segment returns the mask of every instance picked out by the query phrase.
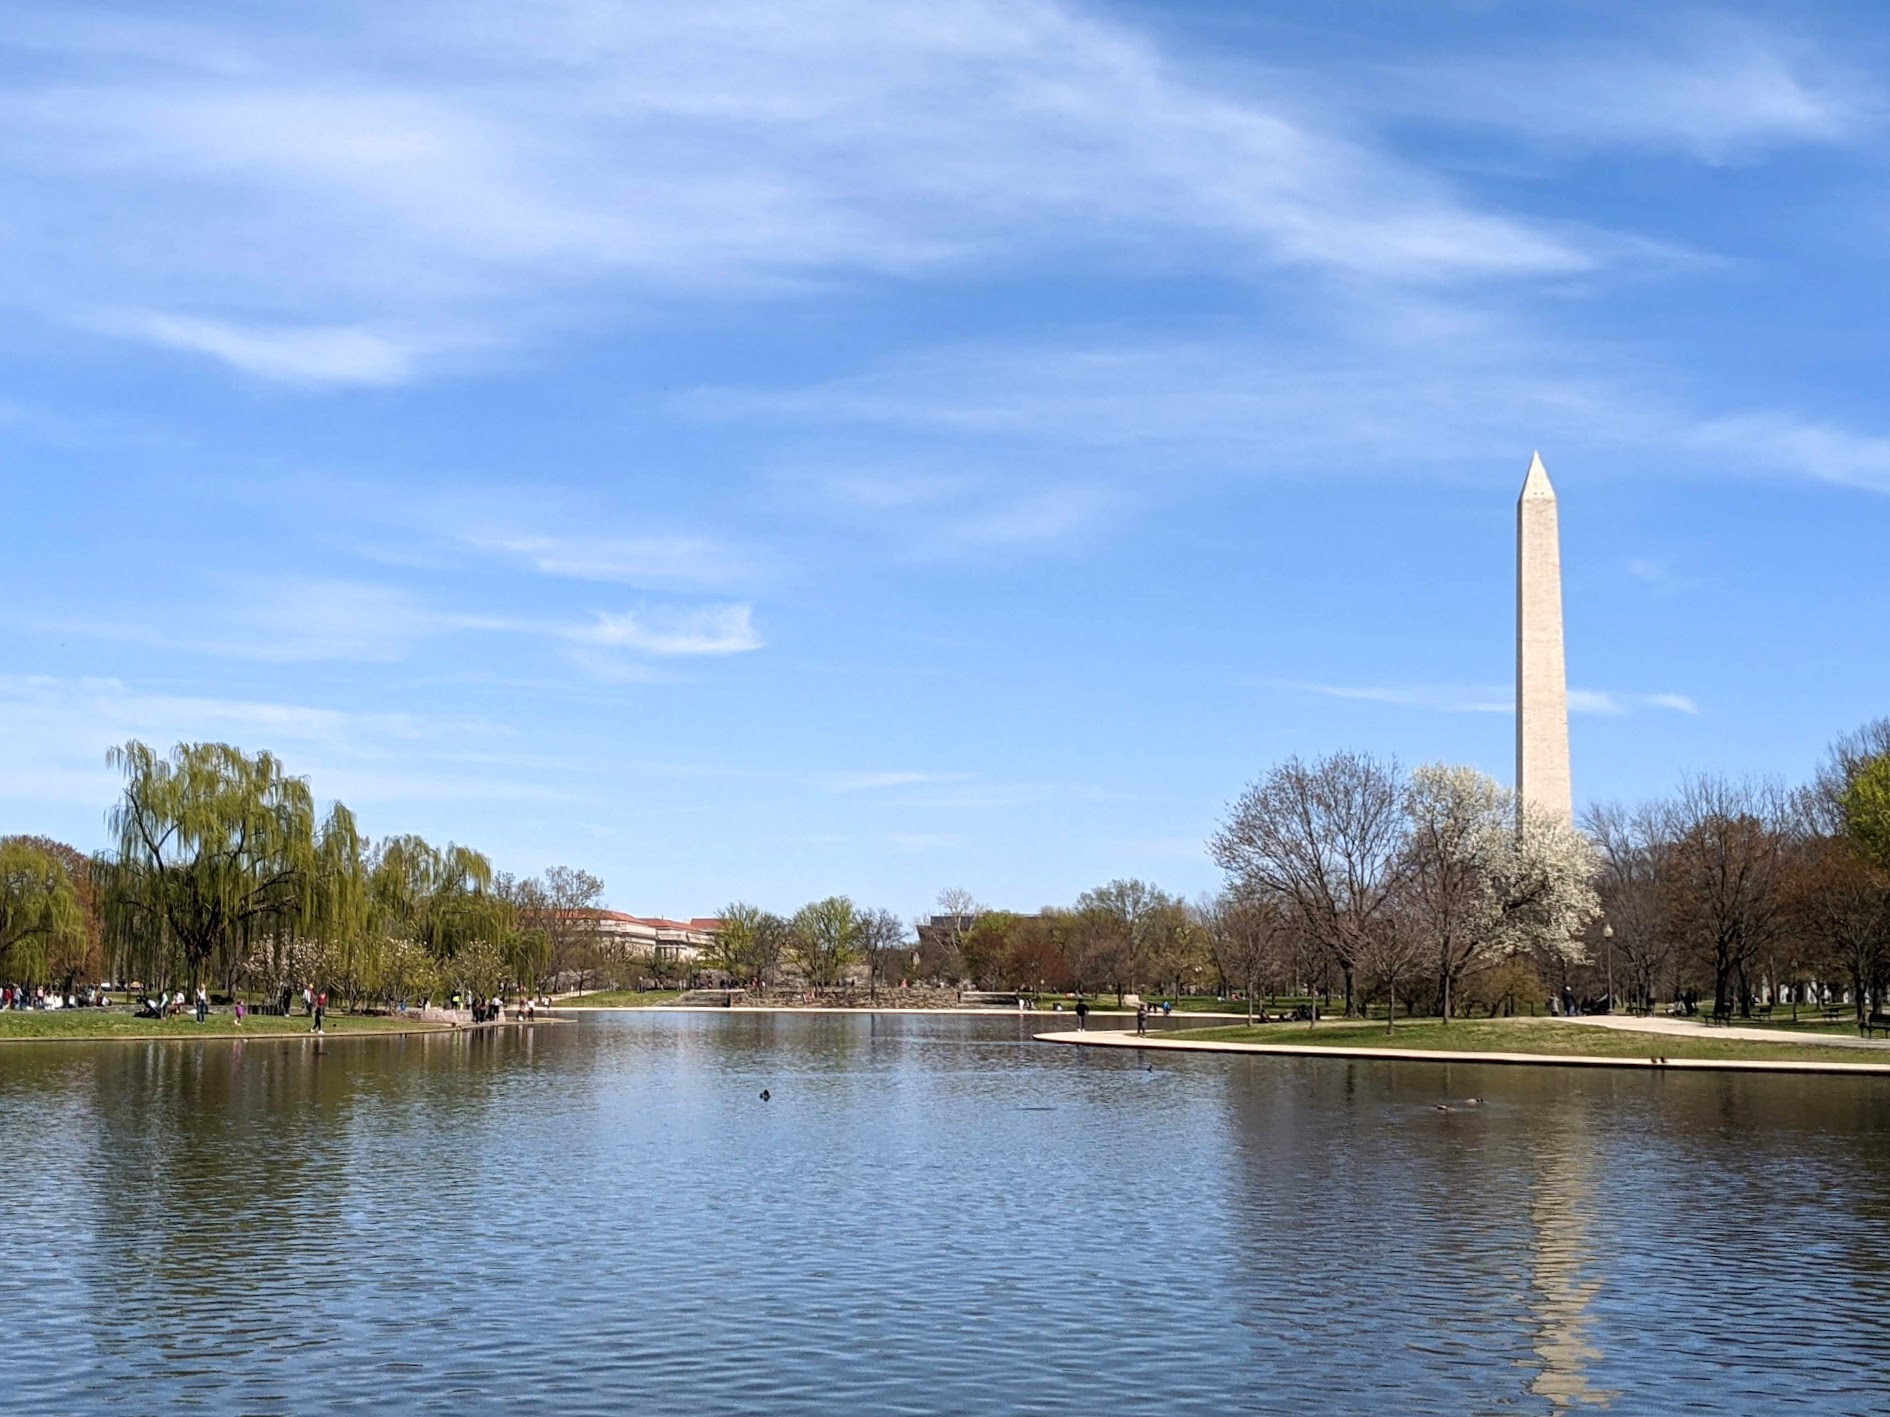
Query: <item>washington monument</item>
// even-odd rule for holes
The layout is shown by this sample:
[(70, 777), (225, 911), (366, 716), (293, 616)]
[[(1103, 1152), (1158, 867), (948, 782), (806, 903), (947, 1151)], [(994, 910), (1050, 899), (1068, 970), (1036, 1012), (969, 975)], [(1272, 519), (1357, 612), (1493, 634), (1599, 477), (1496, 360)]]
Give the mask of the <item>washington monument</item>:
[(1517, 793), (1523, 800), (1572, 820), (1572, 806), (1557, 501), (1539, 453), (1533, 456), (1518, 503), (1517, 729)]

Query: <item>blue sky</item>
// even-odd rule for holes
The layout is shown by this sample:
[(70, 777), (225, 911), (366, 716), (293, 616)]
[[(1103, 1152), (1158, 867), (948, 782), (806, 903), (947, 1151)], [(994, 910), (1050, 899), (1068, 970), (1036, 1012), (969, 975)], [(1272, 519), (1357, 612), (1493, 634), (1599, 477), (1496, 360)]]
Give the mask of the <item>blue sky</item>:
[(1657, 793), (1690, 768), (1803, 776), (1831, 735), (1890, 709), (1882, 607), (1890, 590), (1890, 418), (1882, 404), (1890, 231), (1889, 23), (1878, 5), (1052, 4), (1029, 0), (746, 0), (710, 7), (553, 0), (172, 4), (0, 6), (0, 665), (0, 826), (102, 844), (109, 742), (214, 737), (275, 750), (379, 834), (405, 830), (482, 846), (503, 869), (587, 866), (624, 910), (692, 915), (739, 895), (783, 908), (834, 890), (911, 915), (948, 883), (1023, 909), (1132, 873), (1189, 893), (1215, 884), (1200, 844), (1238, 788), (1283, 755), (1352, 746), (1512, 773), (1513, 501), (1538, 446), (1561, 493), (1577, 801)]

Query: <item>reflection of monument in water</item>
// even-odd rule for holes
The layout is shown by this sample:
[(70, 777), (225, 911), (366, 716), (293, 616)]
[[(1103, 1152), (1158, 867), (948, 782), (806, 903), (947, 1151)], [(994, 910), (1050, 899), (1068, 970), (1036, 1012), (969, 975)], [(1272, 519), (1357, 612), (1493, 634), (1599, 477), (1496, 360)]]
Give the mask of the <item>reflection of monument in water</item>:
[(1523, 799), (1572, 820), (1572, 803), (1557, 501), (1539, 453), (1533, 455), (1518, 504), (1518, 585), (1516, 725), (1517, 737), (1516, 793)]
[(1604, 1356), (1589, 1338), (1596, 1319), (1590, 1308), (1603, 1283), (1590, 1275), (1594, 1259), (1588, 1239), (1596, 1202), (1593, 1169), (1597, 1157), (1585, 1113), (1573, 1111), (1561, 1114), (1533, 1149), (1538, 1170), (1530, 1194), (1531, 1243), (1529, 1308), (1536, 1325), (1531, 1344), (1541, 1367), (1529, 1390), (1558, 1409), (1580, 1406), (1608, 1407), (1619, 1393), (1591, 1386), (1587, 1370)]

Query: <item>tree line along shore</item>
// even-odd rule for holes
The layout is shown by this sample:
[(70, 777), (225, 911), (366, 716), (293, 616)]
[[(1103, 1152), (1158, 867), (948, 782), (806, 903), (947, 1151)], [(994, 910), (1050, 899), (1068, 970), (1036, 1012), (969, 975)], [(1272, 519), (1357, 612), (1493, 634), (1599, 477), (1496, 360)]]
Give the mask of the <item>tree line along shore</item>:
[(739, 900), (720, 910), (706, 949), (686, 955), (632, 952), (606, 929), (601, 879), (566, 865), (526, 878), (496, 871), (476, 848), (403, 835), (369, 839), (343, 803), (319, 810), (311, 785), (272, 756), (218, 743), (181, 744), (164, 754), (133, 740), (109, 752), (124, 787), (107, 815), (111, 845), (92, 856), (41, 837), (0, 838), (0, 980), (76, 1000), (100, 980), (149, 992), (204, 985), (220, 1000), (324, 989), (339, 1015), (393, 1010), (418, 999), (719, 985), (861, 1003), (912, 985), (1124, 998), (1133, 993), (1259, 1010), (1269, 996), (1314, 997), (1325, 1014), (1438, 1019), (1677, 1007), (1720, 1019), (1862, 1023), (1883, 1007), (1890, 974), (1890, 718), (1840, 737), (1802, 785), (1702, 773), (1649, 802), (1594, 804), (1574, 823), (1531, 807), (1475, 769), (1345, 752), (1278, 763), (1240, 793), (1205, 847), (1227, 876), (1220, 892), (1188, 900), (1137, 878), (1111, 880), (1062, 905), (1021, 912), (986, 907), (960, 887), (940, 892), (937, 910), (914, 923), (835, 894), (782, 914)]
[[(1189, 901), (1138, 879), (1116, 880), (1058, 906), (1023, 913), (982, 907), (967, 890), (948, 890), (892, 968), (921, 980), (956, 980), (976, 988), (1122, 997), (1135, 992), (1261, 1011), (1282, 997), (1316, 1000), (1323, 1014), (1438, 1019), (1665, 1010), (1710, 1020), (1822, 1029), (1864, 1025), (1885, 1009), (1890, 977), (1890, 718), (1839, 737), (1803, 784), (1697, 773), (1665, 795), (1635, 804), (1595, 803), (1575, 823), (1532, 807), (1474, 768), (1431, 763), (1407, 772), (1395, 761), (1356, 751), (1281, 762), (1239, 794), (1206, 848), (1227, 875), (1222, 891)], [(711, 962), (724, 980), (762, 988), (775, 980), (795, 934), (794, 922), (737, 905)], [(839, 957), (802, 976), (826, 983), (848, 977)], [(858, 972), (883, 979), (888, 964), (875, 956)]]

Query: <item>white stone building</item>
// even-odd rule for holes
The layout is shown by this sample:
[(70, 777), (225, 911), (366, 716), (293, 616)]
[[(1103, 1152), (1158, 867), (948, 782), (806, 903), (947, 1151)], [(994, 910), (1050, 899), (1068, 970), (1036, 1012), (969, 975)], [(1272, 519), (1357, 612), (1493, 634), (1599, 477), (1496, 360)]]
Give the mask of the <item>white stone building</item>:
[(718, 919), (697, 917), (684, 921), (658, 917), (638, 917), (624, 913), (599, 909), (578, 912), (579, 916), (593, 923), (601, 943), (625, 959), (666, 960), (689, 966), (694, 966), (713, 945), (713, 935), (721, 923)]

